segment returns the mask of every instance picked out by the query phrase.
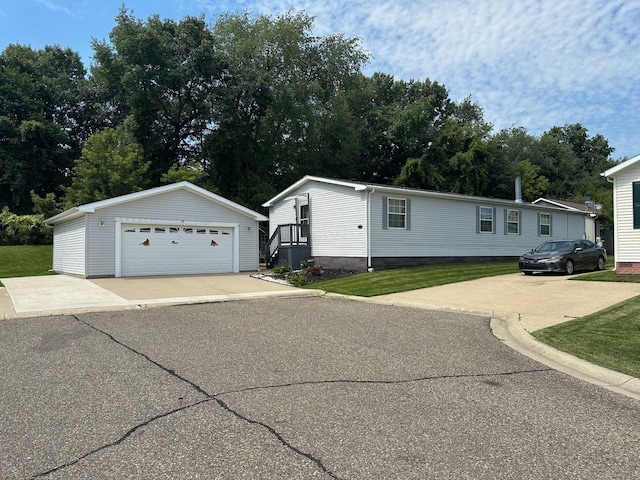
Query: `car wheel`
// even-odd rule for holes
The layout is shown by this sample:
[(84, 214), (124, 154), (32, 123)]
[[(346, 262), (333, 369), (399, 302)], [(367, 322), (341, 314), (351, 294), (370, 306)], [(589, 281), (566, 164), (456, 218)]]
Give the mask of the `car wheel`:
[(533, 272), (529, 271), (524, 271), (524, 273), (523, 271), (524, 275), (532, 275)]
[(573, 260), (570, 259), (566, 261), (565, 267), (565, 271), (567, 275), (572, 275), (574, 272), (574, 264)]
[(599, 256), (596, 263), (596, 267), (595, 269), (599, 271), (604, 269), (605, 261), (603, 257), (601, 256)]

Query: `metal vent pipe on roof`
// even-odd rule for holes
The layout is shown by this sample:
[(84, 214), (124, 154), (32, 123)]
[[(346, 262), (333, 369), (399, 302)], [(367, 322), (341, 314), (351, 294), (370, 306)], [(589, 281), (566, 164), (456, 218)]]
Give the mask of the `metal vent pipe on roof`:
[(523, 203), (522, 197), (521, 182), (521, 178), (522, 177), (518, 176), (515, 179), (515, 202), (519, 203)]

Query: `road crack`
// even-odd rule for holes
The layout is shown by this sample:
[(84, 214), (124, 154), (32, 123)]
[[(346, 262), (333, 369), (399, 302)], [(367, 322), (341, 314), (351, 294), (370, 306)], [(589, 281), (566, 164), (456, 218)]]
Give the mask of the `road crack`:
[(70, 461), (34, 475), (28, 478), (34, 479), (42, 478), (75, 465), (81, 461), (106, 449), (118, 446), (131, 437), (136, 431), (157, 421), (206, 403), (215, 402), (220, 408), (246, 423), (259, 426), (265, 429), (284, 446), (292, 452), (307, 459), (313, 463), (331, 479), (341, 480), (337, 475), (324, 465), (323, 461), (310, 453), (304, 451), (287, 441), (283, 435), (270, 425), (247, 416), (234, 409), (220, 397), (227, 395), (265, 390), (288, 388), (302, 386), (347, 384), (364, 385), (397, 385), (438, 380), (491, 377), (501, 377), (514, 375), (549, 372), (553, 369), (547, 368), (486, 373), (435, 375), (407, 379), (391, 380), (335, 379), (329, 380), (306, 381), (248, 387), (211, 394), (199, 385), (148, 356), (148, 355), (133, 348), (121, 341), (111, 334), (74, 315), (75, 320), (105, 336), (118, 345), (132, 353), (141, 357), (163, 371), (188, 385), (205, 398), (200, 400), (168, 411), (154, 416), (134, 426), (117, 439), (85, 453)]

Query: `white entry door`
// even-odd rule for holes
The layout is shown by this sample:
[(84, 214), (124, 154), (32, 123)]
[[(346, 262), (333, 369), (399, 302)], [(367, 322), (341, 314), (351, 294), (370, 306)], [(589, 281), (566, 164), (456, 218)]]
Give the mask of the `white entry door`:
[(228, 273), (233, 271), (233, 229), (222, 227), (212, 227), (130, 224), (122, 224), (121, 268), (122, 276), (138, 276), (217, 273)]

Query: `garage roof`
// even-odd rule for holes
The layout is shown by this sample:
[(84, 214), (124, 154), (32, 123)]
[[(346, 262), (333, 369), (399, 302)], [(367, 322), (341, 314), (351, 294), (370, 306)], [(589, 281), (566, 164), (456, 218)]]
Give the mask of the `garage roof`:
[(268, 221), (267, 217), (191, 183), (186, 181), (176, 183), (141, 191), (108, 199), (74, 207), (45, 220), (45, 224), (52, 225), (70, 220), (81, 216), (87, 213), (93, 213), (100, 209), (157, 195), (177, 190), (186, 190), (239, 213), (258, 221)]

